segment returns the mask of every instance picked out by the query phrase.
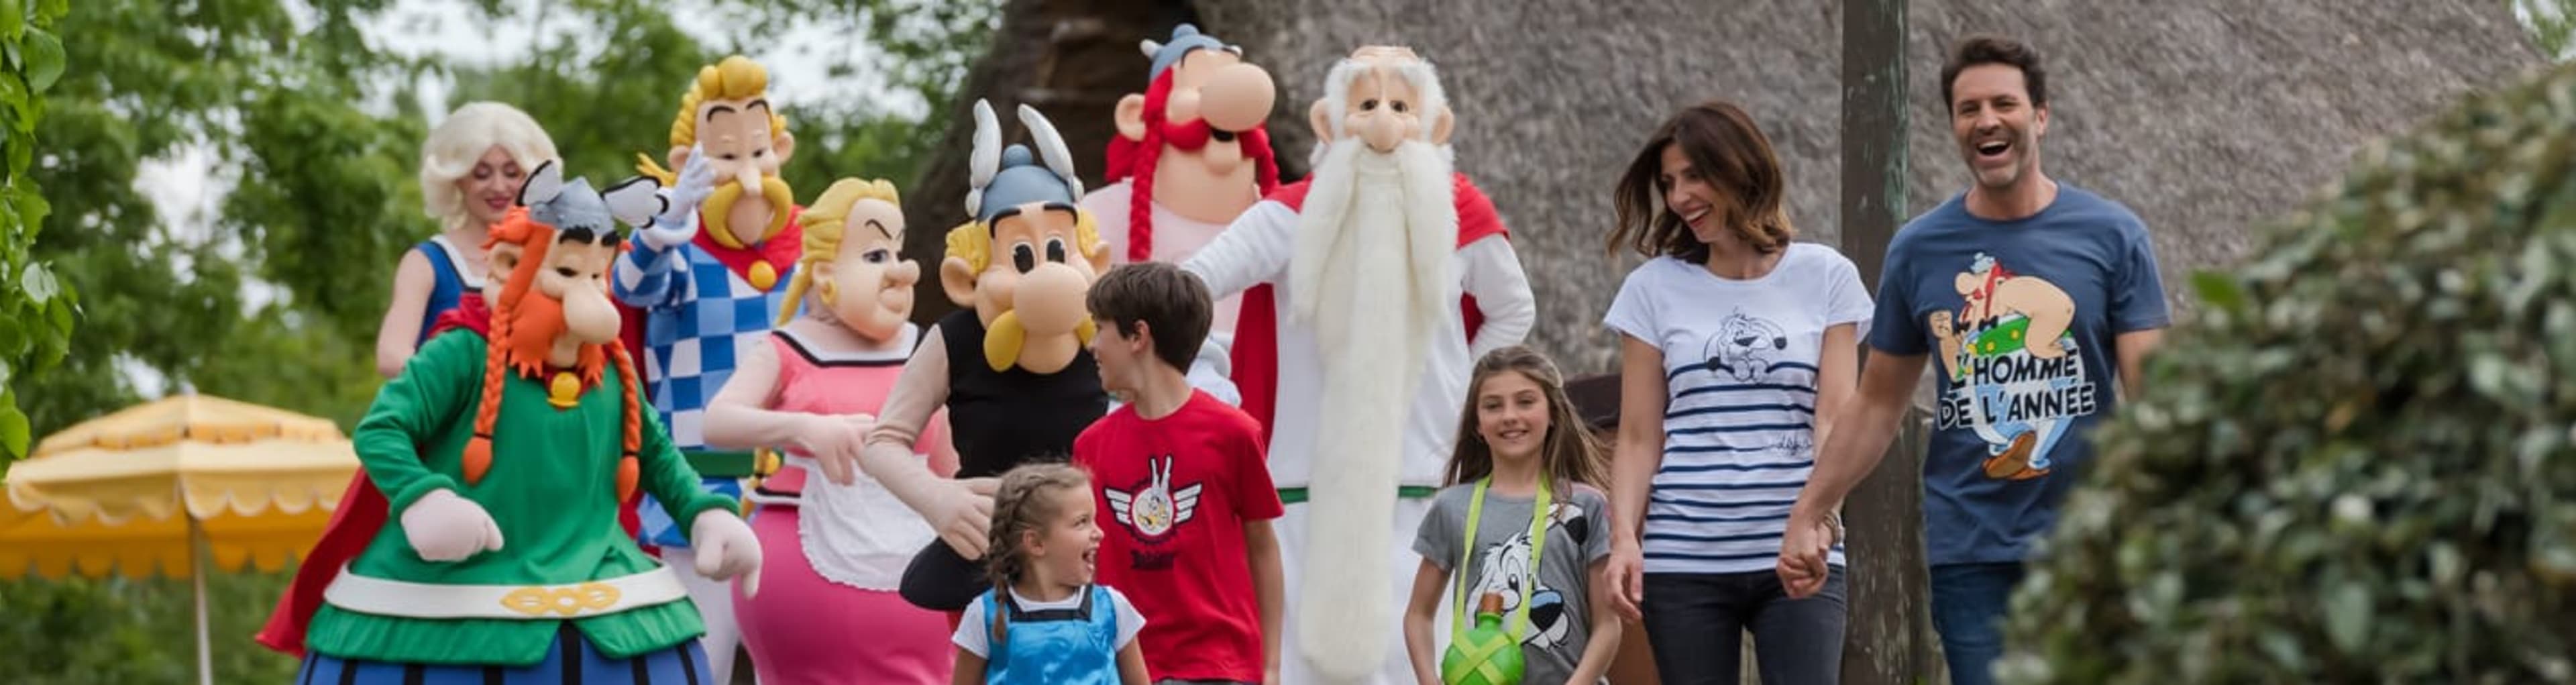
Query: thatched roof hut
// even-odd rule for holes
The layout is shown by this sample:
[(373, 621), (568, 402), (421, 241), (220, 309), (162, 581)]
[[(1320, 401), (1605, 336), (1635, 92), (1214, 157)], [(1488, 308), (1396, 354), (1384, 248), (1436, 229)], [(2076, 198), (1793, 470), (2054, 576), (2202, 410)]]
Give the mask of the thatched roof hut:
[[(998, 108), (1034, 101), (1065, 128), (1085, 174), (1096, 177), (1115, 98), (1143, 86), (1137, 39), (1165, 35), (1173, 22), (1191, 21), (1244, 46), (1249, 57), (1272, 70), (1285, 93), (1272, 126), (1284, 165), (1298, 175), (1310, 140), (1303, 117), (1331, 60), (1364, 43), (1407, 43), (1438, 63), (1461, 115), (1457, 158), (1499, 204), (1537, 286), (1542, 321), (1532, 339), (1574, 374), (1612, 370), (1617, 346), (1597, 321), (1634, 257), (1605, 258), (1609, 188), (1639, 141), (1673, 108), (1698, 100), (1723, 97), (1747, 106), (1771, 134), (1793, 175), (1792, 216), (1808, 240), (1838, 241), (1841, 4), (1834, 0), (1642, 0), (1614, 3), (1579, 0), (1218, 0), (1152, 2), (1008, 2), (995, 49), (970, 78), (946, 145), (908, 192), (915, 227), (950, 227), (964, 180), (965, 103), (988, 96)], [(2170, 292), (2183, 303), (2187, 271), (2227, 263), (2241, 255), (2246, 227), (2280, 214), (2330, 178), (2362, 142), (2396, 132), (2459, 95), (2543, 61), (2504, 1), (2482, 0), (2244, 2), (2196, 0), (2006, 3), (1912, 0), (1908, 46), (1912, 127), (1908, 210), (1920, 212), (1963, 188), (1967, 180), (1940, 114), (1937, 74), (1946, 45), (1969, 32), (1997, 32), (2029, 40), (2047, 56), (2054, 111), (2045, 159), (2051, 175), (2129, 203), (2155, 230)], [(937, 230), (916, 230), (915, 253), (936, 253)], [(924, 318), (945, 307), (933, 284), (925, 283)]]

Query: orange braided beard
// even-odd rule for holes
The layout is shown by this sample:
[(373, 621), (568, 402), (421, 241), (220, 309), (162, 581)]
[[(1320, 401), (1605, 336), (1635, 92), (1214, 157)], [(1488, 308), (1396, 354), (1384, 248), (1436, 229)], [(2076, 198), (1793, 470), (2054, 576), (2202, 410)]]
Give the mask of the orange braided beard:
[[(552, 231), (537, 231), (546, 235), (531, 236), (524, 256), (505, 287), (494, 315), (508, 325), (494, 328), (495, 343), (509, 368), (524, 377), (541, 378), (549, 365), (548, 359), (556, 343), (568, 330), (561, 299), (548, 296), (533, 286), (537, 273), (543, 268), (553, 241)], [(600, 381), (607, 357), (600, 344), (581, 345), (576, 366), (586, 387)]]
[[(562, 302), (532, 288), (504, 307), (512, 321), (507, 338), (499, 341), (511, 369), (522, 376), (538, 378), (547, 370), (550, 353), (567, 330)], [(586, 387), (600, 382), (607, 358), (602, 345), (586, 344), (579, 347), (577, 369)]]
[[(473, 435), (460, 456), (467, 486), (478, 484), (493, 466), (492, 444), (506, 368), (526, 376), (541, 378), (554, 344), (567, 330), (560, 299), (546, 296), (534, 286), (537, 275), (543, 268), (557, 233), (552, 228), (530, 220), (524, 208), (514, 209), (504, 222), (494, 227), (490, 245), (505, 242), (524, 246), (522, 258), (509, 276), (494, 310), (485, 363), (483, 389), (473, 420)], [(640, 480), (641, 410), (634, 366), (622, 347), (583, 345), (576, 361), (585, 386), (596, 386), (606, 363), (613, 360), (621, 373), (621, 454), (615, 478), (617, 502), (632, 502)]]

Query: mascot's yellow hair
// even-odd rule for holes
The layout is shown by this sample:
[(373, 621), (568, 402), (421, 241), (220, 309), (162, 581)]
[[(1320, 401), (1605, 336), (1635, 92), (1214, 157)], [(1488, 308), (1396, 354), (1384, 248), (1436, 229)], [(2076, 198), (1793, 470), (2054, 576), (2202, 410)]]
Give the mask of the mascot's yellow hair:
[[(681, 101), (669, 137), (671, 148), (687, 147), (697, 144), (696, 126), (700, 106), (707, 100), (727, 100), (764, 97), (768, 75), (766, 69), (744, 56), (734, 54), (713, 65), (703, 66)], [(666, 188), (676, 181), (676, 173), (663, 168), (649, 156), (639, 154), (638, 172), (661, 181)], [(773, 136), (785, 133), (788, 123), (773, 104), (768, 108), (771, 113), (770, 124)]]
[[(820, 267), (828, 266), (836, 258), (843, 236), (847, 215), (857, 202), (864, 200), (879, 200), (900, 208), (899, 192), (891, 181), (845, 178), (835, 182), (801, 214), (803, 229), (803, 253), (783, 299), (777, 324), (782, 326), (792, 321), (799, 309), (802, 298), (811, 288), (812, 274)], [(832, 306), (831, 297), (825, 296), (825, 306)]]
[[(989, 324), (984, 345), (987, 363), (997, 372), (1007, 370), (1017, 361), (1026, 333), (1014, 311), (1005, 311)], [(951, 229), (946, 236), (946, 256), (965, 260), (973, 273), (981, 274), (989, 267), (992, 250), (992, 230), (982, 222), (971, 221)], [(1092, 214), (1087, 211), (1076, 211), (1075, 237), (1078, 247), (1073, 258), (1085, 258), (1102, 245)], [(1096, 323), (1087, 316), (1077, 324), (1076, 333), (1080, 342), (1087, 347), (1096, 333)]]
[[(992, 230), (980, 222), (970, 221), (949, 230), (946, 236), (946, 256), (965, 260), (973, 273), (980, 274), (990, 265)], [(1102, 244), (1093, 216), (1089, 211), (1077, 211), (1075, 258), (1085, 258)]]

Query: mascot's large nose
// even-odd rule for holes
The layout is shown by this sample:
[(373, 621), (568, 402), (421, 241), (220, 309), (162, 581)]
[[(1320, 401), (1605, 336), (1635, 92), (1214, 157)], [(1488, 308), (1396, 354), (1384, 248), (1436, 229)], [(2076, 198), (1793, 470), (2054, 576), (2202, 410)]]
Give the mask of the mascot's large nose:
[(1408, 127), (1402, 119), (1382, 110), (1364, 116), (1357, 133), (1371, 150), (1380, 154), (1393, 154), (1409, 134)]
[(1265, 70), (1250, 64), (1239, 63), (1218, 68), (1200, 88), (1202, 117), (1215, 129), (1232, 132), (1246, 131), (1258, 126), (1268, 117), (1275, 103), (1276, 90), (1274, 82)]
[(567, 333), (583, 344), (606, 344), (616, 340), (620, 331), (620, 324), (617, 312), (604, 293), (595, 288), (576, 286), (566, 289), (562, 304)]
[(1013, 310), (1027, 333), (1033, 336), (1071, 333), (1088, 314), (1086, 302), (1089, 279), (1080, 271), (1064, 263), (1046, 262), (1021, 277), (1015, 291)]
[(920, 265), (916, 262), (906, 260), (894, 264), (885, 271), (887, 281), (889, 286), (897, 288), (908, 288), (918, 282), (920, 274)]

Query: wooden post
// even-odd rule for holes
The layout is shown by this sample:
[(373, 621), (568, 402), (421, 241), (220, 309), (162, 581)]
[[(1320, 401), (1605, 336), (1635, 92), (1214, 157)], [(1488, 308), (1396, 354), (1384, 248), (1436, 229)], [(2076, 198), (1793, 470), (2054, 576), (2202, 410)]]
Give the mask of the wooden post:
[(187, 519), (189, 540), (190, 573), (192, 580), (193, 610), (197, 674), (200, 685), (213, 685), (207, 602), (206, 577), (209, 571), (206, 557), (209, 552), (201, 523), (194, 514), (184, 509), (179, 513)]
[[(1910, 411), (1888, 456), (1846, 499), (1849, 621), (1845, 640), (1843, 680), (1856, 685), (1905, 684), (1942, 681), (1929, 624), (1928, 593), (1922, 531), (1921, 461), (1926, 427), (1918, 414)], [(1907, 0), (1842, 0), (1841, 240), (1843, 252), (1856, 263), (1871, 292), (1877, 293), (1886, 249), (1904, 217), (1907, 186)]]

